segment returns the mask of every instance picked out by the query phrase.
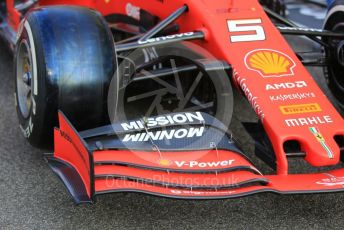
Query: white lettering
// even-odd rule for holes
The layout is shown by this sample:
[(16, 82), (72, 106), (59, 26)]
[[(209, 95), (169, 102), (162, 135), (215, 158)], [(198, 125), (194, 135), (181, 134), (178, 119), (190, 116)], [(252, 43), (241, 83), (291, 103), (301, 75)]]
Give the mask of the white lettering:
[(293, 119), (289, 119), (285, 120), (285, 124), (289, 127), (294, 127), (314, 125), (326, 124), (333, 123), (333, 121), (331, 117), (329, 116), (325, 116), (321, 117), (310, 117)]
[(145, 132), (133, 134), (128, 134), (123, 138), (123, 142), (138, 142), (147, 141), (151, 138), (153, 141), (160, 140), (166, 140), (187, 138), (199, 137), (203, 136), (204, 131), (204, 127), (199, 127), (201, 128), (180, 129), (176, 129), (160, 131), (152, 132)]
[(271, 90), (288, 89), (299, 88), (303, 88), (307, 87), (307, 83), (304, 81), (298, 81), (294, 82), (281, 83), (275, 84), (268, 84), (266, 85), (266, 89), (267, 91)]
[(172, 35), (161, 37), (153, 38), (145, 40), (144, 41), (140, 40), (137, 42), (140, 44), (144, 44), (158, 42), (169, 40), (172, 40), (178, 38), (189, 37), (194, 35), (194, 32), (187, 32), (189, 33), (184, 33)]

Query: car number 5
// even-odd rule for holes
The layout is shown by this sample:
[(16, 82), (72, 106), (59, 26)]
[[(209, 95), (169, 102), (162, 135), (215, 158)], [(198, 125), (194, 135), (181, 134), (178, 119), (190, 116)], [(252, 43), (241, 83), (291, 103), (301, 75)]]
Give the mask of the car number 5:
[[(242, 32), (240, 34), (236, 35), (231, 35), (230, 38), (231, 42), (235, 43), (236, 42), (241, 42), (258, 41), (262, 41), (266, 39), (264, 28), (263, 28), (261, 19), (245, 19), (241, 20), (227, 20), (229, 32), (234, 33)], [(246, 34), (242, 33), (244, 32), (248, 32)]]

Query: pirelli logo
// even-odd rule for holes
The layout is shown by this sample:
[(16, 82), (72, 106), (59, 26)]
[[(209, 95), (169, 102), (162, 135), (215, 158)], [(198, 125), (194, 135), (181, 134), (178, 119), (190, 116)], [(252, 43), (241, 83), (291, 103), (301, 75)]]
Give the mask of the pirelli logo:
[(280, 111), (281, 109), (282, 114), (286, 115), (297, 114), (303, 114), (308, 113), (321, 112), (322, 110), (319, 104), (317, 103), (313, 103), (311, 104), (300, 104), (296, 105), (280, 106)]

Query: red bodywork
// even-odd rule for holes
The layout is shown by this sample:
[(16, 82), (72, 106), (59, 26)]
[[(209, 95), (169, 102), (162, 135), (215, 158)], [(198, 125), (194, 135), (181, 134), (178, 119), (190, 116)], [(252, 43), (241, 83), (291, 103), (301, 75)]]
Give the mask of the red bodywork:
[[(272, 144), (276, 157), (277, 175), (264, 176), (252, 171), (229, 171), (213, 174), (193, 174), (191, 169), (184, 169), (191, 172), (182, 174), (120, 166), (96, 164), (103, 161), (133, 163), (154, 168), (162, 165), (150, 165), (159, 160), (157, 153), (141, 152), (149, 158), (158, 158), (146, 162), (129, 151), (97, 151), (89, 154), (85, 145), (60, 114), (60, 129), (55, 131), (55, 157), (73, 166), (81, 177), (89, 197), (108, 191), (139, 191), (173, 197), (195, 198), (200, 197), (233, 197), (265, 191), (284, 193), (323, 192), (344, 190), (344, 168), (322, 174), (288, 175), (288, 161), (283, 146), (286, 141), (295, 140), (300, 143), (302, 151), (306, 153), (305, 160), (312, 166), (330, 166), (338, 164), (340, 160), (340, 148), (333, 137), (344, 135), (344, 123), (342, 118), (326, 97), (285, 40), (267, 16), (257, 0), (144, 0), (69, 1), (57, 0), (41, 0), (39, 5), (70, 4), (81, 5), (96, 9), (104, 15), (117, 14), (128, 15), (127, 4), (131, 5), (147, 11), (163, 19), (177, 9), (186, 4), (190, 10), (175, 23), (180, 24), (180, 32), (201, 31), (205, 32), (205, 40), (196, 42), (213, 54), (216, 58), (227, 61), (234, 68), (234, 79), (238, 86), (244, 93), (262, 122)], [(119, 177), (128, 176), (152, 181), (159, 177), (159, 184), (172, 183), (185, 187), (188, 179), (190, 184), (200, 186), (211, 183), (232, 185), (259, 180), (261, 185), (222, 189), (218, 191), (208, 191), (193, 189), (170, 188), (151, 184), (117, 179), (96, 179), (100, 175), (115, 175)], [(252, 164), (239, 155), (228, 151), (216, 154), (212, 149), (202, 161), (215, 161), (232, 159), (237, 165), (255, 168)], [(13, 9), (9, 9), (11, 25), (16, 29), (20, 18)], [(299, 95), (305, 93), (310, 96), (296, 100), (280, 99), (292, 95)], [(163, 153), (166, 159), (172, 160), (175, 155), (171, 153)], [(190, 154), (199, 154), (196, 152), (186, 152), (181, 161)], [(261, 36), (254, 37), (258, 31)], [(253, 35), (252, 39), (244, 35)], [(244, 26), (250, 26), (245, 31)]]

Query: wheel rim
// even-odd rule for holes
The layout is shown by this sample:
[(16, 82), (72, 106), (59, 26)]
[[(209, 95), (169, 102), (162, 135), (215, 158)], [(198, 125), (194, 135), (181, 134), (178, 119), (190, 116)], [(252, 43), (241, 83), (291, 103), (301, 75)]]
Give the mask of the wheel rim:
[[(180, 112), (190, 112), (199, 111), (207, 113), (214, 116), (217, 112), (217, 97), (215, 87), (207, 73), (201, 69), (197, 69), (193, 74), (192, 81), (187, 82), (187, 84), (183, 81), (184, 77), (178, 75), (177, 73), (171, 77), (171, 81), (167, 81), (160, 79), (158, 80), (158, 84), (167, 85), (171, 86), (172, 90), (164, 87), (150, 92), (145, 91), (140, 93), (136, 92), (132, 95), (126, 93), (125, 97), (125, 101), (129, 108), (129, 111), (125, 111), (126, 116), (128, 119), (128, 114), (135, 114), (132, 118), (139, 116), (149, 117), (161, 114)], [(135, 113), (130, 107), (134, 107), (139, 108), (140, 104), (148, 104), (150, 108), (140, 108), (141, 109), (142, 114)], [(175, 59), (170, 59), (169, 61), (173, 70), (175, 67)], [(212, 92), (205, 96), (205, 91)], [(147, 75), (149, 75), (149, 71), (146, 71)], [(205, 79), (208, 84), (205, 84)]]
[(29, 117), (33, 103), (32, 94), (32, 83), (31, 79), (33, 71), (32, 70), (32, 62), (30, 49), (27, 40), (22, 40), (20, 44), (18, 49), (16, 70), (17, 94), (18, 104), (21, 115), (26, 119)]

